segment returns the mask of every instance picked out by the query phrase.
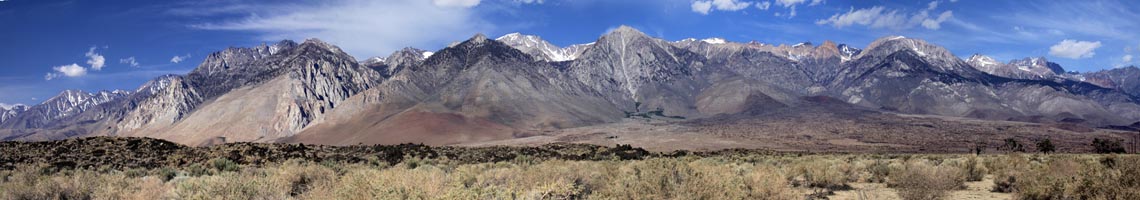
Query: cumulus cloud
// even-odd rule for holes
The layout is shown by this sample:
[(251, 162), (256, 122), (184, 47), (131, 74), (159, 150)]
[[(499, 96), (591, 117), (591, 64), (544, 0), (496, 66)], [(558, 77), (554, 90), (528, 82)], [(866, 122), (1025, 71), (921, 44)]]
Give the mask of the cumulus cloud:
[(1127, 63), (1132, 61), (1133, 56), (1131, 55), (1124, 55), (1122, 58), (1122, 62), (1123, 62)]
[(1100, 41), (1090, 42), (1092, 41), (1081, 41), (1066, 39), (1050, 47), (1049, 54), (1055, 56), (1066, 58), (1074, 59), (1087, 58), (1091, 57), (1095, 55), (1094, 50), (1102, 46)]
[(743, 2), (736, 0), (712, 0), (713, 4), (718, 10), (735, 11), (743, 9), (748, 7), (753, 3), (751, 2)]
[(478, 5), (480, 2), (480, 0), (432, 0), (433, 4), (437, 6), (446, 7), (456, 7), (469, 8)]
[(768, 10), (770, 8), (771, 4), (772, 3), (768, 1), (764, 1), (762, 2), (756, 3), (756, 7), (761, 10)]
[(776, 4), (781, 6), (788, 7), (794, 6), (797, 4), (801, 4), (807, 2), (806, 0), (776, 0)]
[(55, 72), (46, 74), (45, 77), (46, 80), (52, 80), (63, 76), (68, 77), (78, 77), (86, 75), (87, 69), (75, 63), (74, 64), (52, 67)]
[(945, 11), (936, 18), (928, 18), (923, 20), (922, 25), (924, 27), (931, 30), (936, 30), (940, 29), (940, 24), (945, 21), (949, 19), (953, 16), (951, 11)]
[[(444, 45), (453, 41), (457, 38), (466, 38), (478, 32), (491, 32), (492, 25), (478, 17), (473, 9), (460, 6), (438, 6), (439, 1), (413, 0), (396, 0), (382, 1), (360, 0), (329, 0), (318, 4), (306, 3), (279, 5), (252, 5), (229, 14), (220, 16), (220, 21), (192, 24), (191, 28), (226, 31), (250, 31), (258, 34), (263, 41), (278, 41), (282, 39), (302, 40), (309, 38), (317, 38), (338, 46), (355, 57), (369, 57), (388, 54), (403, 47), (414, 46)], [(236, 17), (244, 14), (249, 17)]]
[(96, 48), (98, 47), (91, 47), (88, 52), (85, 53), (85, 56), (89, 59), (85, 62), (90, 65), (92, 69), (97, 71), (102, 69), (105, 65), (105, 59), (102, 55), (95, 52)]
[(822, 0), (812, 0), (810, 4), (808, 5), (810, 6), (814, 6), (823, 4), (824, 1)]
[(693, 11), (702, 14), (708, 14), (714, 7), (716, 10), (729, 11), (736, 11), (744, 9), (752, 5), (752, 2), (744, 2), (737, 0), (712, 0), (710, 1), (694, 1), (691, 6)]
[(848, 12), (836, 14), (827, 19), (820, 19), (815, 22), (819, 25), (832, 25), (833, 27), (840, 28), (857, 25), (866, 26), (872, 28), (883, 28), (895, 30), (901, 30), (913, 28), (920, 25), (926, 29), (937, 30), (941, 28), (940, 24), (953, 18), (953, 11), (945, 11), (933, 18), (928, 14), (937, 7), (937, 3), (931, 3), (927, 8), (912, 14), (898, 10), (890, 9), (880, 6), (875, 6), (870, 8), (858, 9), (851, 8)]
[(140, 66), (135, 57), (132, 56), (124, 59), (120, 59), (119, 63), (120, 62), (122, 64), (127, 64), (132, 67), (136, 67)]
[(691, 8), (693, 12), (695, 12), (706, 15), (708, 14), (712, 7), (712, 2), (708, 1), (696, 1), (691, 4)]
[(189, 54), (184, 55), (186, 56), (177, 56), (179, 55), (173, 56), (170, 60), (170, 62), (175, 63), (179, 63), (191, 57), (191, 55)]

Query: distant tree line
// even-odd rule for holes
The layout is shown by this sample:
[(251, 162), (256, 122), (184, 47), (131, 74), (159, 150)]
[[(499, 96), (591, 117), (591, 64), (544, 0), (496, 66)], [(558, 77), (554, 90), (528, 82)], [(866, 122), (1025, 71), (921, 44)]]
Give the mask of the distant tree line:
[[(1122, 154), (1127, 152), (1122, 140), (1116, 139), (1108, 139), (1094, 138), (1090, 144), (1093, 148), (1093, 153), (1104, 154), (1112, 154), (1117, 153)], [(997, 151), (1027, 153), (1027, 145), (1023, 144), (1015, 138), (1008, 138), (1001, 141), (1003, 142), (996, 149)], [(1048, 138), (1044, 138), (1034, 142), (1034, 146), (1036, 147), (1036, 151), (1045, 154), (1055, 153), (1057, 149), (1056, 145)], [(982, 154), (986, 146), (986, 142), (976, 142), (972, 150), (973, 150), (975, 154)]]

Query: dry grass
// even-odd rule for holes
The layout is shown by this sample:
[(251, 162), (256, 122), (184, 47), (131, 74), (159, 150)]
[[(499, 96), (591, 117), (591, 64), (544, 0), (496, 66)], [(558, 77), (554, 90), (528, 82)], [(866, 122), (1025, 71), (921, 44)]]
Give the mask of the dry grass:
[(956, 166), (952, 166), (944, 162), (941, 166), (932, 164), (927, 160), (916, 160), (907, 164), (905, 168), (896, 172), (891, 174), (889, 186), (894, 187), (898, 190), (898, 194), (901, 198), (909, 200), (918, 200), (941, 199), (945, 197), (949, 191), (965, 188), (964, 183), (968, 174)]
[(211, 161), (202, 165), (177, 169), (162, 168), (145, 170), (56, 170), (47, 166), (22, 166), (14, 170), (0, 171), (0, 199), (800, 199), (826, 196), (836, 191), (852, 190), (850, 184), (885, 184), (902, 199), (946, 199), (951, 192), (962, 190), (965, 182), (979, 180), (988, 175), (994, 178), (995, 190), (1012, 192), (1018, 199), (1140, 199), (1140, 158), (1129, 155), (1111, 156), (1089, 155), (1014, 155), (985, 156), (961, 155), (851, 155), (696, 157), (662, 158), (628, 161), (576, 161), (554, 160), (538, 161), (524, 156), (512, 161), (474, 164), (456, 164), (449, 160), (409, 159), (397, 165), (320, 163), (293, 160), (259, 167), (233, 166), (224, 161)]
[(1056, 155), (1046, 156), (1035, 155), (1017, 157), (1005, 162), (998, 162), (998, 168), (995, 191), (1012, 192), (1019, 199), (1140, 199), (1140, 157), (1132, 155), (1119, 156), (1115, 155), (1104, 156), (1090, 155)]

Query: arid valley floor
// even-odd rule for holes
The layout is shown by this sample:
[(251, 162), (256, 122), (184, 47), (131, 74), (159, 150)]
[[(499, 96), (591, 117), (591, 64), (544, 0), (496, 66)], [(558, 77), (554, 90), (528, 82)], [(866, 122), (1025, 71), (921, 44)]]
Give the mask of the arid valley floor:
[(555, 143), (530, 147), (455, 147), (408, 144), (400, 145), (329, 146), (288, 144), (233, 143), (204, 147), (190, 147), (155, 139), (135, 138), (93, 137), (43, 142), (0, 142), (0, 183), (0, 199), (1133, 199), (1140, 198), (1140, 157), (1127, 154), (1064, 154), (1012, 153), (990, 150), (981, 154), (866, 154), (782, 152), (738, 149), (711, 151), (685, 151), (653, 152), (626, 145), (602, 146), (583, 144)]

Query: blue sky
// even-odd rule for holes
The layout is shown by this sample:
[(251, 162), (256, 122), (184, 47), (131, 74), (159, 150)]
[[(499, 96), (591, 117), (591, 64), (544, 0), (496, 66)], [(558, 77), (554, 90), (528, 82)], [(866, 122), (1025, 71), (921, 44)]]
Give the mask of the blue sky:
[(263, 1), (257, 0), (203, 1), (123, 0), (110, 1), (0, 0), (0, 100), (0, 104), (36, 104), (66, 89), (91, 91), (121, 89), (130, 90), (158, 75), (186, 73), (198, 65), (207, 54), (232, 46), (251, 46), (286, 39), (300, 40), (316, 38), (338, 45), (358, 59), (386, 55), (399, 48), (410, 46), (434, 51), (480, 32), (493, 37), (512, 32), (538, 35), (560, 46), (591, 42), (608, 30), (624, 24), (637, 28), (650, 35), (670, 40), (717, 37), (739, 42), (756, 41), (770, 44), (833, 41), (862, 47), (879, 37), (897, 35), (923, 39), (946, 47), (961, 58), (980, 53), (1005, 61), (1016, 58), (1043, 56), (1073, 71), (1092, 71), (1137, 64), (1140, 60), (1140, 1), (997, 1), (965, 0), (897, 1), (776, 0), (389, 0)]

